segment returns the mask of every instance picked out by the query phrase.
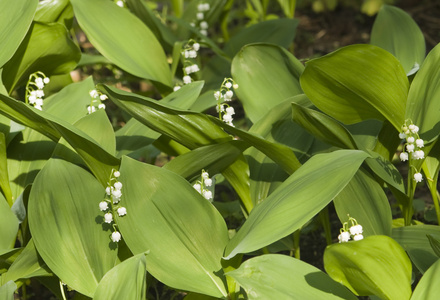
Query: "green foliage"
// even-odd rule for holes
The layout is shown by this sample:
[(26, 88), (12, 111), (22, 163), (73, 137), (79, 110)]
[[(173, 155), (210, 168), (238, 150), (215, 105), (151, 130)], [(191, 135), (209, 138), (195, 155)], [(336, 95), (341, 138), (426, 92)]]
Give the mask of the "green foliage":
[[(438, 286), (429, 284), (438, 279), (440, 226), (417, 221), (426, 204), (415, 198), (418, 182), (427, 183), (437, 217), (440, 221), (437, 186), (440, 164), (438, 87), (440, 55), (438, 45), (425, 58), (423, 36), (414, 21), (400, 9), (383, 5), (372, 29), (372, 45), (351, 45), (303, 64), (291, 51), (298, 23), (294, 18), (297, 1), (170, 1), (51, 0), (29, 1), (2, 1), (0, 9), (7, 18), (0, 19), (0, 37), (3, 47), (0, 57), (0, 299), (31, 299), (36, 291), (36, 280), (60, 299), (356, 299), (356, 295), (395, 299), (426, 299), (436, 299)], [(324, 234), (328, 246), (323, 254), (325, 273), (303, 260), (302, 253), (323, 249)], [(372, 13), (383, 1), (364, 1), (364, 6)], [(315, 1), (315, 9), (321, 4), (332, 10), (339, 1)], [(408, 166), (396, 163), (395, 152)], [(338, 231), (333, 228), (340, 222), (343, 227)]]

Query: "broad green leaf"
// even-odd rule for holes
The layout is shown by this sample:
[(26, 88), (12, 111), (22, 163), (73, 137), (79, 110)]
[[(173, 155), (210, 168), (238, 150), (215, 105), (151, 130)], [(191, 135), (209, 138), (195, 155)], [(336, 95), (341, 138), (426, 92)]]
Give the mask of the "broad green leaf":
[(128, 154), (150, 145), (158, 138), (160, 137), (160, 133), (157, 132), (144, 125), (134, 118), (132, 118), (120, 129), (115, 132), (116, 140), (117, 157), (121, 157)]
[(32, 183), (37, 174), (51, 156), (54, 149), (57, 144), (47, 137), (27, 127), (23, 132), (15, 137), (10, 143), (8, 147), (8, 170), (13, 201), (15, 201), (23, 191), (28, 184)]
[(440, 45), (437, 45), (434, 49), (430, 51), (423, 64), (412, 82), (409, 92), (405, 116), (405, 119), (411, 119), (420, 129), (419, 133), (426, 142), (432, 141), (439, 135), (440, 123), (440, 118), (438, 112), (440, 109), (440, 105), (438, 101), (436, 101), (440, 95), (440, 71), (438, 67), (440, 60)]
[[(280, 103), (267, 112), (265, 116), (263, 117), (250, 128), (249, 132), (256, 134), (262, 137), (267, 141), (280, 143), (289, 146), (294, 152), (296, 156), (304, 161), (313, 142), (314, 138), (298, 125), (292, 121), (291, 114), (291, 105), (296, 102), (301, 103), (298, 105), (308, 105), (308, 100), (301, 96), (298, 96)], [(249, 165), (251, 175), (250, 180), (252, 201), (254, 205), (262, 201), (282, 183), (288, 176), (285, 170), (266, 155), (254, 147), (249, 149), (245, 152)]]
[(124, 261), (113, 268), (105, 274), (98, 286), (93, 299), (98, 300), (117, 300), (121, 299), (140, 300), (146, 299), (146, 261), (144, 252), (139, 254)]
[(51, 275), (45, 263), (38, 254), (32, 239), (31, 239), (21, 253), (16, 259), (6, 273), (0, 277), (1, 281), (0, 284), (9, 281), (9, 280), (16, 281), (20, 279), (23, 279), (35, 277), (47, 276)]
[(64, 25), (56, 23), (47, 24), (34, 22), (31, 27), (27, 35), (11, 59), (4, 66), (2, 76), (3, 82), (9, 93), (13, 91), (15, 87), (25, 83), (28, 79), (29, 75), (37, 71), (41, 71), (48, 76), (67, 73), (71, 71), (76, 65), (80, 58), (80, 50), (71, 39), (69, 33)]
[(293, 120), (309, 132), (314, 136), (329, 144), (342, 148), (354, 149), (358, 149), (357, 145), (349, 131), (339, 123), (337, 121), (322, 113), (312, 109), (304, 107), (295, 103), (292, 103), (293, 116)]
[(172, 172), (127, 158), (123, 157), (120, 170), (121, 174), (120, 180), (123, 184), (123, 194), (121, 203), (127, 210), (127, 215), (122, 217), (116, 216), (116, 220), (124, 240), (134, 254), (150, 251), (146, 258), (147, 262), (147, 269), (152, 275), (165, 284), (175, 288), (197, 292), (217, 297), (226, 297), (226, 291), (221, 278), (222, 271), (221, 260), (224, 248), (228, 240), (226, 224), (221, 216), (211, 203), (202, 197), (186, 180)]
[(108, 65), (107, 64), (111, 65), (113, 63), (102, 55), (95, 55), (91, 54), (81, 53), (81, 58), (77, 65), (77, 67), (82, 67), (87, 65), (104, 64)]
[(297, 259), (288, 256), (275, 254), (269, 254), (252, 258), (246, 261), (236, 270), (226, 273), (226, 275), (234, 278), (246, 291), (249, 299), (314, 299), (318, 300), (337, 299), (358, 299), (352, 293), (340, 284), (334, 281), (325, 273), (313, 266)]
[(367, 156), (365, 152), (354, 150), (341, 150), (330, 153), (317, 155), (309, 160), (272, 193), (267, 199), (253, 209), (249, 217), (238, 232), (227, 245), (225, 252), (226, 259), (230, 259), (239, 253), (247, 253), (259, 249), (288, 235), (301, 227), (328, 204), (349, 182)]
[(363, 240), (344, 243), (334, 244), (326, 248), (324, 255), (324, 266), (326, 271), (330, 276), (334, 280), (343, 284), (347, 287), (354, 293), (361, 296), (376, 295), (382, 299), (399, 300), (409, 299), (411, 295), (411, 275), (412, 267), (411, 262), (407, 255), (400, 245), (394, 240), (387, 236), (377, 235), (364, 238)]
[(1, 131), (0, 134), (0, 170), (2, 170), (0, 173), (0, 185), (1, 191), (6, 200), (10, 207), (11, 206), (12, 206), (13, 201), (11, 188), (9, 183), (9, 179), (7, 161), (7, 155), (6, 150), (7, 146), (6, 143), (5, 136)]
[[(85, 116), (79, 120), (74, 124), (76, 128), (87, 134), (100, 145), (100, 147), (108, 153), (114, 155), (116, 151), (116, 142), (113, 128), (104, 110), (101, 109), (93, 113)], [(54, 152), (53, 156), (62, 158), (67, 161), (77, 164), (82, 164), (82, 159), (74, 151), (73, 147), (69, 145), (65, 139), (61, 138)]]
[(15, 243), (18, 229), (18, 224), (19, 226), (18, 219), (12, 211), (2, 194), (0, 194), (0, 237), (1, 235), (0, 244), (0, 251), (12, 249)]
[(0, 299), (9, 300), (14, 300), (14, 295), (15, 291), (17, 288), (16, 284), (12, 281), (9, 281), (4, 285), (0, 287)]
[(264, 43), (277, 45), (284, 48), (288, 47), (295, 37), (296, 29), (298, 25), (298, 20), (288, 19), (275, 19), (273, 20), (263, 21), (248, 27), (245, 27), (232, 37), (225, 45), (224, 50), (228, 55), (232, 57), (238, 53), (243, 46), (253, 43)]
[(24, 38), (31, 24), (38, 4), (38, 0), (16, 0), (12, 1), (0, 1), (0, 10), (3, 16), (0, 20), (0, 45), (2, 45), (2, 50), (0, 54), (0, 68), (12, 57)]
[(117, 247), (110, 239), (112, 228), (104, 222), (103, 217), (97, 206), (105, 193), (101, 184), (89, 173), (83, 169), (68, 162), (51, 158), (37, 176), (30, 194), (28, 215), (29, 225), (37, 251), (52, 271), (65, 283), (81, 293), (92, 297), (101, 278), (115, 265), (117, 257)]
[(440, 243), (439, 239), (434, 238), (432, 235), (428, 234), (427, 233), (427, 237), (430, 243), (431, 247), (436, 255), (439, 257), (440, 257)]
[(381, 120), (386, 119), (399, 131), (405, 119), (405, 106), (409, 84), (405, 72), (400, 64), (392, 54), (378, 47), (370, 45), (351, 45), (340, 49), (321, 58), (315, 59), (308, 62), (300, 80), (302, 89), (309, 98), (320, 110), (343, 123), (350, 124), (373, 118)]
[(248, 145), (241, 141), (234, 141), (224, 142), (226, 143), (203, 146), (176, 157), (162, 167), (173, 172), (189, 180), (199, 177), (202, 169), (204, 169), (210, 174), (214, 175), (223, 171), (239, 157)]
[(101, 148), (94, 140), (72, 125), (43, 111), (35, 109), (24, 103), (4, 95), (0, 94), (0, 113), (19, 123), (27, 126), (45, 135), (56, 142), (62, 135), (83, 159), (92, 171), (105, 187), (108, 177), (112, 169), (116, 169), (119, 164), (119, 160)]
[[(267, 140), (260, 135), (268, 135), (270, 131), (270, 128), (266, 127), (264, 121), (260, 123), (261, 125), (261, 131), (255, 129), (256, 133), (245, 131), (228, 125), (222, 121), (217, 118), (210, 116), (210, 120), (214, 123), (223, 128), (234, 135), (238, 136), (241, 140), (245, 141), (266, 155), (271, 159), (278, 164), (289, 174), (290, 174), (297, 170), (301, 165), (291, 148), (285, 145), (276, 142), (272, 142)], [(309, 146), (306, 143), (305, 146)], [(270, 122), (273, 120), (269, 120)]]
[(207, 116), (202, 114), (188, 111), (175, 109), (170, 106), (151, 99), (103, 85), (99, 85), (100, 89), (104, 91), (115, 104), (129, 113), (140, 122), (156, 131), (166, 135), (183, 145), (191, 149), (199, 147), (204, 145), (224, 142), (233, 139), (220, 128), (210, 122)]
[(171, 86), (171, 75), (164, 51), (154, 35), (149, 28), (127, 10), (119, 7), (110, 1), (104, 0), (85, 1), (79, 0), (71, 0), (74, 11), (79, 24), (84, 31), (91, 42), (98, 51), (115, 64), (124, 70), (136, 76), (158, 82), (169, 87)]
[(395, 56), (400, 62), (408, 75), (413, 68), (416, 67), (415, 72), (418, 68), (422, 63), (425, 57), (425, 40), (422, 32), (410, 15), (403, 10), (397, 7), (388, 5), (383, 5), (378, 13), (371, 32), (371, 44), (383, 48)]
[[(13, 248), (15, 249), (1, 250), (0, 251), (0, 274), (4, 274), (7, 271), (23, 250), (23, 248)], [(0, 284), (2, 283), (1, 281)]]
[(417, 225), (413, 226), (408, 226), (396, 228), (393, 228), (392, 233), (392, 237), (403, 247), (410, 257), (412, 261), (419, 271), (423, 274), (432, 264), (438, 260), (438, 258), (432, 249), (427, 235), (430, 235), (437, 239), (440, 239), (440, 229), (438, 226), (428, 225)]
[(44, 0), (39, 2), (35, 16), (34, 20), (39, 22), (48, 23), (56, 22), (62, 24), (67, 28), (70, 29), (72, 25), (74, 16), (73, 9), (68, 0)]
[(362, 169), (359, 169), (352, 179), (342, 191), (335, 197), (334, 201), (335, 209), (342, 224), (348, 219), (347, 215), (356, 219), (358, 223), (363, 226), (364, 236), (377, 235), (391, 235), (392, 215), (388, 199), (383, 189), (372, 176)]
[(437, 260), (424, 274), (420, 281), (418, 283), (412, 295), (411, 300), (433, 300), (437, 299), (440, 292), (440, 285), (437, 284), (437, 280), (440, 275), (440, 260)]
[(165, 25), (146, 4), (146, 3), (139, 0), (128, 0), (124, 3), (126, 3), (128, 7), (132, 12), (135, 15), (150, 29), (165, 50), (169, 51), (177, 40), (170, 28)]
[(247, 117), (254, 123), (262, 117), (270, 109), (288, 98), (302, 93), (299, 82), (299, 78), (304, 69), (303, 65), (291, 54), (286, 50), (276, 45), (262, 44), (255, 44), (243, 47), (233, 59), (231, 72), (234, 80), (239, 86), (236, 92), (245, 110)]

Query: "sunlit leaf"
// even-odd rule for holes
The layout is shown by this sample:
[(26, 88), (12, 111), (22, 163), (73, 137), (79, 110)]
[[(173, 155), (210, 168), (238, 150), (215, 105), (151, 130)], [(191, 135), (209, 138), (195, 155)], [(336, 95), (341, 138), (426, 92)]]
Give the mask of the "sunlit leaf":
[(320, 299), (324, 300), (331, 299), (358, 299), (352, 293), (340, 284), (334, 281), (325, 273), (313, 266), (304, 262), (288, 256), (273, 254), (269, 254), (253, 258), (246, 261), (236, 270), (227, 273), (227, 276), (233, 277), (246, 291), (249, 299)]
[(399, 244), (391, 238), (386, 236), (378, 235), (364, 238), (363, 240), (336, 244), (327, 247), (324, 254), (324, 266), (326, 271), (335, 281), (340, 282), (350, 289), (354, 294), (363, 296), (375, 295), (383, 299), (398, 300), (409, 299), (411, 295), (411, 273), (412, 269), (411, 262), (405, 252)]
[(308, 97), (321, 111), (342, 122), (348, 124), (356, 123), (368, 119), (387, 119), (399, 131), (405, 119), (405, 108), (409, 85), (407, 77), (401, 65), (393, 55), (378, 47), (370, 45), (350, 45), (342, 48), (325, 56), (308, 62), (300, 80), (301, 86)]

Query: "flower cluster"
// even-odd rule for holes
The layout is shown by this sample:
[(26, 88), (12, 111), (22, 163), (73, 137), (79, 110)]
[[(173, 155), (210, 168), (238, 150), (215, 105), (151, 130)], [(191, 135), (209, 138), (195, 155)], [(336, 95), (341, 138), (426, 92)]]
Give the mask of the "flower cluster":
[[(127, 212), (126, 208), (118, 205), (121, 200), (122, 192), (122, 183), (118, 179), (120, 175), (120, 171), (114, 171), (111, 176), (106, 189), (106, 195), (103, 201), (99, 202), (99, 209), (104, 212), (104, 222), (110, 224), (114, 223), (114, 211), (116, 208), (116, 211), (120, 217), (125, 216)], [(121, 234), (116, 230), (116, 224), (113, 224), (114, 231), (111, 236), (112, 242), (119, 242), (121, 238)]]
[[(421, 150), (424, 146), (424, 141), (420, 138), (418, 134), (419, 130), (419, 127), (415, 125), (411, 122), (408, 126), (406, 122), (402, 127), (402, 132), (399, 133), (399, 138), (406, 139), (404, 151), (400, 155), (401, 161), (411, 161), (411, 159), (419, 160), (420, 159), (424, 159), (425, 155), (423, 150)], [(414, 180), (417, 182), (421, 182), (423, 178), (422, 174), (419, 172), (414, 173)]]
[(89, 94), (91, 98), (91, 102), (89, 106), (87, 106), (88, 114), (90, 114), (94, 112), (98, 109), (105, 109), (106, 105), (101, 102), (108, 99), (108, 96), (104, 94), (103, 94), (95, 89), (94, 89), (90, 91)]
[[(351, 238), (355, 241), (358, 241), (363, 239), (363, 229), (361, 225), (357, 223), (357, 222), (354, 218), (350, 217), (349, 218), (348, 222), (344, 222), (339, 235), (338, 237), (339, 243), (348, 242)], [(349, 228), (349, 223), (351, 223), (351, 225)]]
[(213, 192), (206, 187), (212, 187), (213, 183), (213, 181), (209, 176), (208, 172), (202, 170), (201, 179), (196, 182), (193, 186), (204, 198), (212, 202), (213, 200)]
[(30, 104), (39, 110), (42, 110), (43, 102), (44, 91), (43, 90), (44, 86), (50, 82), (50, 78), (46, 77), (44, 73), (40, 72), (37, 72), (30, 75), (29, 80), (26, 87), (26, 103)]
[[(200, 44), (194, 41), (195, 40), (190, 40), (183, 48), (181, 54), (181, 56), (183, 60), (183, 71), (184, 75), (182, 80), (184, 84), (188, 84), (192, 82), (192, 79), (190, 75), (199, 71), (201, 71), (200, 70), (199, 66), (195, 63), (194, 59), (197, 58), (197, 54), (200, 48)], [(178, 85), (177, 84), (174, 88), (174, 92), (178, 90), (182, 87)]]
[(217, 102), (216, 110), (219, 114), (219, 118), (229, 125), (234, 126), (232, 122), (235, 111), (233, 107), (226, 103), (232, 101), (233, 94), (232, 88), (237, 89), (238, 85), (234, 82), (232, 78), (225, 78), (221, 86), (220, 90), (215, 92), (214, 96)]
[(196, 17), (197, 21), (190, 24), (194, 27), (197, 27), (202, 35), (207, 36), (208, 34), (207, 29), (208, 31), (209, 26), (207, 22), (205, 20), (205, 13), (210, 10), (210, 4), (208, 3), (199, 3), (197, 6), (197, 10)]

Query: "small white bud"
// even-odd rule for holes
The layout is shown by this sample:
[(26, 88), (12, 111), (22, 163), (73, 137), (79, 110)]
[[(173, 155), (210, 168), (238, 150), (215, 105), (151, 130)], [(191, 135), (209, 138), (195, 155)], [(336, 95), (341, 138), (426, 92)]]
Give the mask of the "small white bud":
[(240, 88), (239, 87), (239, 85), (237, 84), (233, 84), (233, 88), (236, 89)]
[(51, 81), (50, 80), (48, 77), (45, 77), (43, 80), (44, 83), (47, 84)]
[(361, 225), (359, 224), (352, 226), (350, 229), (351, 236), (352, 235), (362, 234), (363, 233), (363, 229)]
[(199, 11), (196, 15), (197, 19), (199, 20), (203, 20), (204, 18), (204, 13), (200, 12)]
[(209, 178), (209, 173), (207, 172), (202, 172), (202, 175), (201, 175), (203, 179), (205, 179)]
[(39, 77), (35, 79), (35, 84), (39, 89), (43, 89), (44, 87), (44, 83), (42, 78), (40, 77)]
[(116, 4), (120, 7), (124, 7), (124, 2), (120, 0), (121, 1), (117, 1)]
[(200, 194), (201, 192), (201, 185), (198, 183), (197, 183), (193, 185), (193, 188), (199, 192)]
[(93, 98), (95, 98), (99, 96), (98, 92), (94, 89), (95, 90), (91, 90), (89, 93), (89, 95)]
[(407, 161), (409, 157), (408, 154), (409, 153), (403, 152), (400, 154), (400, 157), (401, 161)]
[(422, 148), (424, 147), (424, 141), (421, 139), (417, 139), (415, 142), (417, 147)]
[(414, 137), (411, 137), (411, 136), (407, 138), (407, 142), (411, 144), (415, 142), (415, 141)]
[(121, 234), (118, 232), (116, 231), (112, 233), (111, 238), (113, 242), (119, 242), (121, 239)]
[(188, 84), (191, 83), (191, 77), (187, 75), (183, 77), (183, 80), (184, 84)]
[(417, 182), (421, 182), (423, 179), (423, 177), (421, 173), (415, 173), (414, 176), (414, 180)]
[(120, 177), (120, 172), (119, 171), (115, 171), (113, 174), (115, 178), (116, 176), (116, 178)]
[(406, 138), (406, 134), (402, 132), (400, 133), (399, 134), (399, 138), (401, 139), (405, 139)]
[(233, 115), (235, 114), (234, 108), (230, 106), (226, 108), (226, 113), (232, 116)]
[(232, 87), (232, 83), (231, 82), (227, 82), (225, 85), (226, 88), (230, 89)]
[(37, 90), (36, 89), (35, 94), (38, 98), (41, 98), (45, 95), (43, 90)]
[(207, 185), (209, 188), (212, 184), (212, 179), (208, 178), (204, 180), (204, 183), (206, 187)]
[(414, 144), (407, 144), (406, 147), (408, 152), (411, 152), (409, 153), (413, 152), (415, 147), (414, 148)]
[(101, 109), (105, 109), (106, 105), (105, 107), (105, 104), (102, 103), (98, 105), (98, 108)]
[(205, 36), (209, 35), (208, 34), (207, 30), (203, 29), (199, 31), (201, 32), (200, 33)]
[(198, 43), (194, 43), (193, 46), (192, 46), (195, 51), (199, 51), (200, 47), (200, 44)]
[(127, 214), (126, 208), (124, 207), (119, 207), (117, 210), (119, 216), (123, 216)]
[(204, 30), (208, 29), (209, 26), (207, 22), (206, 21), (202, 21), (200, 24), (200, 28), (202, 29), (206, 29)]
[(364, 238), (362, 234), (356, 234), (355, 236), (354, 234), (353, 240), (356, 241), (362, 240)]
[(346, 231), (343, 232), (342, 231), (338, 237), (339, 243), (346, 242), (348, 242), (350, 239), (350, 233)]
[(107, 213), (104, 215), (105, 223), (111, 223), (113, 221), (113, 217), (112, 213), (108, 212), (110, 213)]
[(122, 183), (120, 182), (115, 182), (114, 185), (115, 189), (120, 190), (122, 189)]
[(104, 201), (103, 201), (99, 203), (99, 207), (101, 211), (104, 211), (108, 209), (108, 202)]
[(225, 94), (225, 101), (227, 99), (231, 99), (233, 96), (233, 92), (230, 90), (228, 90)]
[(120, 198), (122, 195), (122, 193), (120, 189), (114, 189), (116, 190), (112, 190), (112, 193), (113, 197), (118, 198)]
[(203, 197), (208, 200), (212, 199), (212, 192), (208, 190), (204, 190), (203, 193)]
[(106, 187), (106, 189), (105, 190), (107, 195), (110, 196), (111, 194), (111, 188), (110, 187)]
[(174, 85), (173, 91), (176, 91), (180, 89), (182, 87), (177, 85), (175, 87)]
[(104, 94), (101, 94), (103, 95), (99, 95), (101, 96), (99, 97), (101, 101), (104, 101), (108, 99), (108, 96)]

